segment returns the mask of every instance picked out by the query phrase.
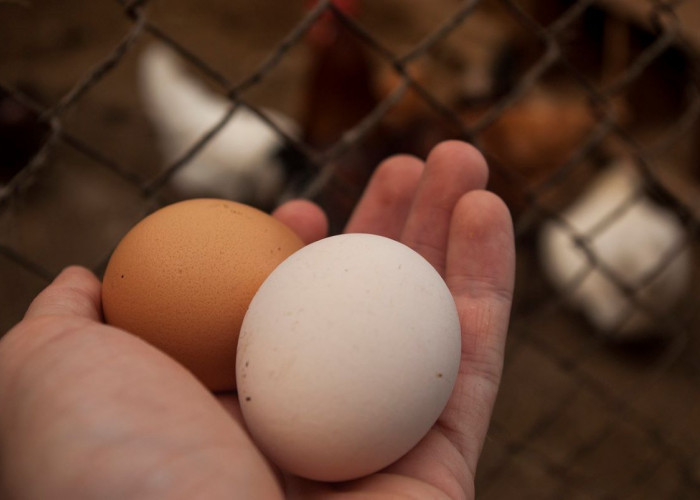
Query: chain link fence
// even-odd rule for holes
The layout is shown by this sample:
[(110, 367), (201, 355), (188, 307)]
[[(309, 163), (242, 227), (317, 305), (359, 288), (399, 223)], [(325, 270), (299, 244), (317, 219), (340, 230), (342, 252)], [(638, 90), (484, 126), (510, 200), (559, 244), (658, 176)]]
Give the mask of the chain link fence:
[[(490, 188), (506, 200), (515, 219), (519, 271), (502, 388), (478, 473), (477, 492), (482, 499), (680, 499), (700, 496), (700, 359), (697, 274), (700, 209), (700, 3), (696, 0), (516, 0), (332, 2), (163, 2), (141, 0), (102, 2), (0, 0), (0, 326), (3, 332), (19, 320), (30, 299), (66, 264), (81, 263), (101, 273), (111, 250), (130, 227), (154, 208), (189, 194), (176, 179), (189, 169), (204, 168), (221, 136), (244, 114), (273, 139), (259, 158), (283, 166), (283, 181), (265, 195), (246, 200), (265, 208), (293, 195), (315, 199), (329, 212), (332, 230), (339, 232), (377, 162), (396, 152), (424, 156), (436, 142), (452, 138), (472, 141), (487, 155), (491, 169)], [(183, 122), (168, 86), (177, 78), (164, 78), (149, 97), (143, 61), (152, 46), (160, 47), (161, 59), (215, 102), (219, 110), (183, 138), (177, 152), (163, 144), (175, 126), (160, 124), (156, 109), (175, 110), (175, 123)], [(161, 97), (160, 108), (147, 100)]]

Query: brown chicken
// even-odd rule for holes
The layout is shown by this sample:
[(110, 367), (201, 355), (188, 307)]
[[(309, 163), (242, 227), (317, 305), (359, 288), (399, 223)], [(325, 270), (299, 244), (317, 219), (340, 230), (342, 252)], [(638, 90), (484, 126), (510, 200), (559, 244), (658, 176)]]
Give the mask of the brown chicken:
[[(350, 144), (339, 151), (333, 149), (346, 133), (361, 123), (379, 104), (391, 87), (381, 83), (376, 61), (370, 47), (338, 18), (334, 10), (328, 9), (308, 31), (306, 42), (311, 57), (301, 114), (303, 137), (307, 144), (321, 153), (336, 152), (325, 159), (321, 168), (331, 169), (333, 174), (319, 193), (312, 193), (315, 200), (324, 207), (329, 216), (332, 232), (340, 232), (374, 169), (380, 161), (397, 152), (414, 152), (405, 148), (410, 142), (410, 131), (406, 124), (389, 123), (386, 117), (380, 118)], [(336, 0), (333, 5), (352, 20), (360, 13), (360, 2), (356, 0)], [(307, 3), (312, 8), (317, 2), (312, 1)]]
[[(338, 157), (330, 158), (334, 174), (316, 200), (324, 206), (335, 223), (334, 230), (340, 230), (377, 163), (391, 154), (406, 153), (424, 157), (433, 146), (442, 140), (463, 137), (488, 109), (511, 91), (523, 65), (533, 56), (523, 49), (512, 29), (505, 24), (500, 33), (501, 18), (488, 10), (472, 17), (465, 26), (465, 34), (448, 39), (443, 49), (461, 60), (458, 74), (440, 71), (438, 67), (446, 64), (438, 57), (415, 60), (408, 69), (415, 80), (455, 112), (464, 127), (456, 127), (429, 106), (417, 92), (409, 89), (400, 101), (365, 134)], [(532, 90), (504, 111), (498, 118), (475, 137), (478, 146), (486, 152), (493, 165), (491, 188), (504, 198), (516, 214), (526, 207), (523, 186), (536, 186), (563, 165), (583, 142), (596, 123), (588, 102), (579, 94), (567, 95), (542, 86)], [(314, 149), (326, 151), (402, 84), (402, 76), (387, 64), (379, 64), (368, 46), (330, 10), (321, 16), (306, 36), (311, 58), (302, 124), (305, 140)], [(359, 1), (335, 1), (336, 8), (352, 19), (360, 13)], [(503, 172), (513, 172), (513, 177), (503, 176)], [(481, 30), (472, 31), (471, 26), (480, 26)]]
[[(596, 118), (587, 100), (580, 95), (561, 95), (548, 89), (536, 88), (526, 94), (523, 98), (507, 109), (489, 126), (477, 136), (477, 140), (493, 164), (490, 187), (504, 199), (516, 217), (528, 207), (527, 190), (536, 188), (561, 168), (565, 166), (579, 148), (583, 146), (596, 123)], [(566, 175), (569, 180), (575, 175), (580, 176), (580, 181), (588, 180), (590, 172), (588, 168), (578, 166)], [(463, 113), (466, 122), (475, 122), (475, 112)], [(562, 190), (555, 190), (560, 196), (569, 196)], [(549, 200), (552, 204), (557, 205), (557, 200)], [(543, 198), (546, 193), (539, 193)]]
[[(372, 87), (372, 71), (368, 49), (357, 36), (350, 31), (336, 16), (335, 12), (329, 9), (325, 11), (307, 33), (306, 40), (311, 60), (303, 103), (305, 107), (302, 111), (302, 123), (305, 141), (315, 149), (322, 150), (332, 145), (348, 130), (360, 122), (376, 106), (376, 99)], [(334, 6), (350, 18), (359, 13), (359, 2), (355, 0), (335, 0)], [(307, 6), (312, 7), (318, 2), (310, 1)]]

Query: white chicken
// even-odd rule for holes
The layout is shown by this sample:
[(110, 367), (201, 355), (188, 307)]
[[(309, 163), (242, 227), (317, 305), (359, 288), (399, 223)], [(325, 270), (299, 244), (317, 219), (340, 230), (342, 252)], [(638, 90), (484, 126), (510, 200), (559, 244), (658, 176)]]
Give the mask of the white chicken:
[[(641, 177), (630, 162), (623, 161), (615, 164), (605, 171), (583, 195), (561, 214), (564, 224), (552, 220), (542, 227), (540, 237), (540, 259), (546, 274), (556, 288), (563, 293), (572, 306), (580, 310), (600, 332), (616, 340), (637, 340), (659, 332), (654, 316), (670, 311), (688, 288), (691, 271), (691, 255), (685, 240), (686, 234), (682, 225), (673, 213), (657, 204), (641, 192), (642, 184)], [(590, 261), (584, 250), (575, 243), (576, 236), (586, 238), (586, 244), (599, 264)], [(635, 299), (631, 299), (621, 288), (616, 281), (635, 291)]]
[[(269, 209), (283, 192), (289, 174), (303, 168), (300, 155), (289, 154), (291, 150), (282, 136), (260, 117), (243, 106), (239, 106), (224, 127), (185, 165), (177, 171), (171, 180), (171, 184), (182, 197), (212, 196), (230, 199)], [(145, 48), (140, 60), (139, 83), (145, 110), (156, 131), (163, 160), (169, 165), (178, 160), (225, 116), (231, 106), (230, 100), (212, 91), (186, 71), (175, 51), (159, 43), (153, 43)], [(299, 135), (298, 126), (288, 117), (269, 109), (262, 109), (263, 113), (288, 136), (296, 139)]]

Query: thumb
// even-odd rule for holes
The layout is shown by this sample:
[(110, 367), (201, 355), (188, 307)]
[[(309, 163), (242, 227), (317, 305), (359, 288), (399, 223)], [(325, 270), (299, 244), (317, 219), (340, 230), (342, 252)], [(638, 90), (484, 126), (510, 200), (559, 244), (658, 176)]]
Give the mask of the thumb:
[(25, 315), (25, 319), (47, 316), (73, 316), (86, 318), (101, 322), (101, 285), (99, 280), (92, 272), (85, 268), (77, 266), (72, 266), (63, 270), (48, 287), (43, 290), (31, 303)]

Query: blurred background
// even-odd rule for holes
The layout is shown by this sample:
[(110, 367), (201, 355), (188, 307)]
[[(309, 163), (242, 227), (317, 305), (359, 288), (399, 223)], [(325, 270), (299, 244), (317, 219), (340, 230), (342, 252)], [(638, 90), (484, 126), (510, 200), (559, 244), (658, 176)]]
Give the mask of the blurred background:
[(328, 211), (333, 232), (339, 232), (378, 161), (398, 152), (424, 156), (436, 142), (451, 138), (472, 141), (486, 154), (491, 168), (490, 188), (508, 203), (515, 221), (518, 257), (516, 292), (502, 387), (478, 474), (479, 499), (699, 499), (700, 493), (700, 348), (698, 223), (700, 216), (700, 5), (697, 0), (382, 0), (290, 1), (0, 0), (0, 333), (15, 325), (36, 293), (67, 264), (82, 264), (101, 274), (115, 244), (139, 220), (160, 205), (204, 194), (235, 199), (269, 210), (286, 199), (301, 196), (315, 200)]

